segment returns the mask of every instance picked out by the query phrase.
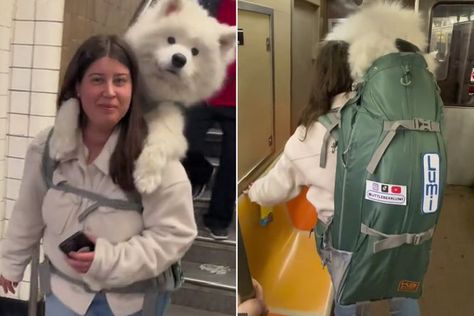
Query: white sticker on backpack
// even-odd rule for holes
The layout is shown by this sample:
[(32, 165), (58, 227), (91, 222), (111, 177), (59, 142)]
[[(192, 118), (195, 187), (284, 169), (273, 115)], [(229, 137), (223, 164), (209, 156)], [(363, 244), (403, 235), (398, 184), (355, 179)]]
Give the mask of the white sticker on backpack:
[(365, 199), (385, 204), (400, 205), (406, 205), (407, 198), (406, 197), (406, 186), (400, 185), (389, 184), (366, 180), (366, 190)]
[(433, 213), (437, 211), (438, 207), (438, 203), (440, 190), (439, 181), (440, 166), (439, 155), (434, 153), (433, 153), (423, 155), (423, 192), (422, 209), (423, 213)]

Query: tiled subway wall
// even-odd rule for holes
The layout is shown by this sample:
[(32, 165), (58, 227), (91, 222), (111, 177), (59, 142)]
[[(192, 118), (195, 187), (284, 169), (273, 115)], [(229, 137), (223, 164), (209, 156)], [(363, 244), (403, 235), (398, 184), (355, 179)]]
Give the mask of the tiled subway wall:
[[(3, 239), (18, 194), (24, 167), (24, 159), (28, 145), (38, 132), (47, 127), (53, 125), (56, 111), (56, 99), (61, 78), (72, 55), (81, 42), (91, 35), (101, 33), (123, 33), (139, 6), (143, 0), (0, 0), (0, 235)], [(0, 295), (27, 300), (29, 296), (29, 288), (30, 268), (28, 267), (15, 295), (4, 295), (0, 288)]]
[(68, 63), (75, 51), (82, 42), (90, 36), (94, 34), (122, 34), (126, 29), (143, 0), (83, 0), (79, 1), (75, 0), (65, 0), (64, 11), (63, 45), (61, 61), (61, 73), (64, 74)]
[(12, 61), (11, 56), (11, 42), (13, 34), (14, 20), (13, 22), (14, 14), (15, 0), (6, 0), (1, 2), (0, 7), (0, 236), (3, 236), (3, 229), (6, 222), (6, 218), (10, 215), (6, 211), (5, 191), (6, 185), (6, 171), (7, 131), (7, 114), (9, 109), (10, 99), (10, 95), (9, 91), (11, 76), (10, 66)]
[[(5, 234), (15, 201), (18, 197), (19, 189), (23, 173), (25, 155), (29, 143), (38, 132), (54, 123), (55, 111), (55, 102), (58, 89), (63, 24), (64, 0), (10, 0), (0, 2), (0, 13), (6, 15), (8, 5), (10, 15), (2, 17), (0, 21), (10, 24), (10, 37), (7, 41), (2, 38), (2, 45), (7, 46), (9, 62), (5, 63), (8, 77), (7, 84), (7, 99), (5, 108), (0, 115), (0, 120), (4, 121), (0, 126), (0, 145), (2, 150), (0, 154), (0, 171), (1, 198), (5, 197), (1, 206), (5, 210), (2, 214), (2, 237)], [(15, 295), (10, 294), (6, 296), (27, 300), (29, 296), (29, 288), (30, 268), (28, 267)]]

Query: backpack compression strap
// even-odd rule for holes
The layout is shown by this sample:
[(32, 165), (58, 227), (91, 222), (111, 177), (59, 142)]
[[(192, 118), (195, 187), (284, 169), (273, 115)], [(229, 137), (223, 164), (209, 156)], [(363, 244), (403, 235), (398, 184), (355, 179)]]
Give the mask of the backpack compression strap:
[(61, 191), (74, 194), (96, 202), (79, 215), (79, 221), (81, 222), (91, 213), (101, 206), (104, 206), (122, 210), (142, 212), (143, 208), (141, 202), (134, 197), (135, 201), (129, 201), (117, 199), (110, 199), (101, 195), (96, 193), (71, 186), (65, 181), (60, 182), (56, 186), (53, 182), (53, 174), (59, 163), (59, 162), (50, 158), (49, 153), (49, 143), (53, 132), (52, 128), (48, 135), (42, 159), (42, 175), (48, 189), (52, 188)]
[(374, 242), (373, 247), (373, 253), (379, 252), (383, 250), (395, 248), (405, 244), (418, 245), (422, 243), (431, 239), (433, 235), (434, 231), (434, 227), (424, 232), (416, 234), (407, 233), (403, 234), (385, 234), (369, 227), (362, 223), (361, 226), (361, 233), (371, 236), (382, 238), (381, 240)]
[(411, 120), (388, 121), (384, 121), (384, 131), (388, 131), (388, 132), (382, 142), (377, 148), (374, 153), (367, 167), (367, 171), (371, 174), (373, 174), (385, 151), (388, 147), (395, 136), (398, 129), (401, 127), (408, 130), (430, 132), (440, 132), (440, 125), (438, 122), (417, 118)]

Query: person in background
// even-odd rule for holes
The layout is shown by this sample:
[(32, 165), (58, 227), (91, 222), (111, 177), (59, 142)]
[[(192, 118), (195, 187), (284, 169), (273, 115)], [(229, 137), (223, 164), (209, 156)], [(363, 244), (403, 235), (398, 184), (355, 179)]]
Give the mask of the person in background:
[[(318, 220), (328, 226), (334, 215), (334, 193), (337, 153), (337, 148), (328, 151), (326, 168), (321, 168), (318, 164), (326, 128), (317, 119), (333, 109), (343, 106), (354, 95), (351, 91), (352, 83), (348, 61), (348, 43), (341, 41), (323, 41), (316, 61), (314, 82), (309, 103), (304, 109), (297, 129), (287, 142), (284, 151), (275, 166), (263, 177), (254, 182), (247, 191), (250, 200), (264, 206), (270, 206), (287, 201), (297, 196), (305, 185), (309, 187), (306, 198), (318, 211)], [(420, 315), (417, 299), (403, 298), (394, 298), (389, 301), (391, 315), (406, 316), (415, 316)], [(342, 305), (335, 303), (335, 316), (356, 316), (359, 305)], [(367, 307), (360, 305), (362, 309)]]
[[(183, 162), (193, 187), (195, 197), (200, 195), (205, 190), (205, 184), (209, 182), (214, 168), (205, 158), (202, 150), (205, 146), (205, 139), (206, 133), (216, 121), (220, 126), (223, 132), (221, 152), (219, 164), (212, 189), (212, 194), (208, 212), (203, 217), (204, 224), (213, 239), (228, 239), (228, 228), (231, 224), (235, 207), (236, 151), (236, 64), (235, 61), (228, 66), (226, 79), (223, 88), (213, 97), (202, 104), (190, 108), (187, 113), (185, 133), (189, 144), (189, 148), (186, 157)], [(207, 0), (203, 4), (211, 13), (216, 12), (216, 17), (219, 22), (231, 25), (236, 25), (236, 0), (211, 1)]]
[[(79, 146), (74, 152), (58, 161), (48, 185), (44, 174), (43, 155), (48, 156), (49, 130), (42, 132), (31, 142), (26, 155), (25, 168), (19, 196), (14, 208), (5, 239), (2, 244), (0, 285), (7, 292), (15, 293), (15, 285), (21, 281), (34, 249), (42, 238), (46, 262), (46, 279), (41, 280), (41, 286), (46, 295), (46, 316), (99, 315), (103, 316), (122, 315), (163, 315), (170, 299), (170, 292), (176, 285), (174, 279), (181, 278), (176, 264), (193, 242), (197, 232), (193, 211), (191, 185), (179, 160), (169, 162), (161, 184), (153, 193), (138, 196), (133, 180), (134, 163), (142, 149), (147, 130), (140, 103), (145, 97), (140, 83), (137, 62), (129, 46), (118, 36), (97, 35), (91, 37), (81, 45), (68, 65), (57, 102), (58, 106), (75, 97), (80, 103)], [(60, 243), (76, 232), (83, 232), (94, 245), (93, 250), (64, 253), (59, 248)], [(88, 192), (84, 195), (62, 189), (65, 185)], [(96, 202), (90, 194), (101, 195)], [(137, 285), (134, 291), (132, 284)]]

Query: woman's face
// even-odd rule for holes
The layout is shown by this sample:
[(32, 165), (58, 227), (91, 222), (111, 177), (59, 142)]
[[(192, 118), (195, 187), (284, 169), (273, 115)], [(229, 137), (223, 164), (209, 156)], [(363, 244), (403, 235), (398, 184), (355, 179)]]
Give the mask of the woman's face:
[(102, 130), (112, 130), (116, 125), (125, 115), (129, 109), (132, 95), (132, 82), (129, 69), (124, 65), (118, 61), (109, 57), (102, 57), (91, 64), (86, 71), (82, 80), (76, 86), (76, 92), (81, 101), (82, 106), (87, 118), (87, 127), (92, 127)]

